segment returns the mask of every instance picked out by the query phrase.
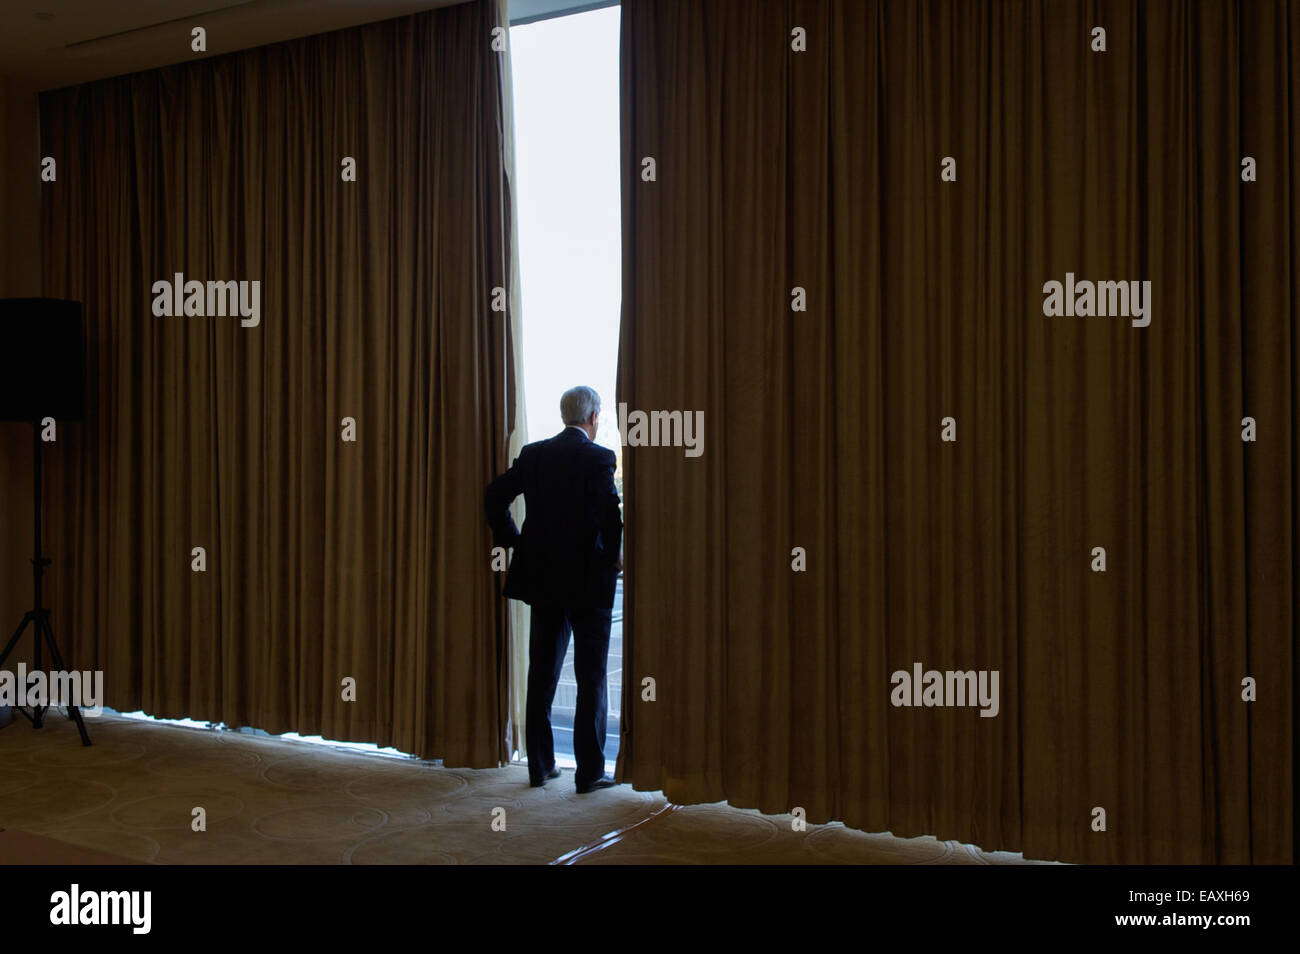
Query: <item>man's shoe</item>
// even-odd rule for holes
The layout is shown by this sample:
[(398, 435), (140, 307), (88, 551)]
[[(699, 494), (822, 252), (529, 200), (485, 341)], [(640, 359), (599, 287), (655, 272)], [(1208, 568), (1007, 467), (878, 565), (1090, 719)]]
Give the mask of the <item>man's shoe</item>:
[(558, 778), (561, 773), (559, 767), (555, 767), (540, 780), (530, 781), (530, 787), (542, 787), (547, 780)]
[(578, 786), (576, 790), (578, 794), (588, 794), (600, 789), (612, 787), (620, 784), (608, 775), (606, 775), (601, 778), (594, 781), (584, 786)]

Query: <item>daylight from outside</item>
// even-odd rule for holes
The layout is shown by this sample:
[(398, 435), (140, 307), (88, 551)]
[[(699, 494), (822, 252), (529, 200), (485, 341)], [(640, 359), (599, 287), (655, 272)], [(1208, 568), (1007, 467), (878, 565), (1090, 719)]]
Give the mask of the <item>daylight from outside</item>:
[[(619, 6), (514, 26), (509, 33), (513, 78), (519, 252), (522, 301), (524, 391), (529, 442), (553, 436), (563, 428), (558, 401), (564, 390), (580, 383), (597, 389), (603, 404), (596, 441), (614, 450), (620, 463), (616, 478), (621, 491), (621, 452), (614, 395), (621, 295), (619, 84)], [(622, 668), (622, 583), (621, 579), (614, 609), (608, 670), (609, 718), (605, 754), (611, 764), (617, 755)], [(558, 761), (572, 765), (572, 723), (576, 691), (571, 644), (551, 715)]]

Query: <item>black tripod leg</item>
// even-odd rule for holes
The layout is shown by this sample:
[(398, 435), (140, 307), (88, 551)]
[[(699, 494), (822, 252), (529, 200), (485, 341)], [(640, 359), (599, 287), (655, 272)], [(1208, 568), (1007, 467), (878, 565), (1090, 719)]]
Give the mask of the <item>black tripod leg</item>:
[[(34, 625), (32, 672), (41, 672), (44, 668), (42, 659), (43, 647), (42, 643), (43, 633), (41, 624), (42, 614), (46, 612), (38, 598), (32, 611)], [(47, 677), (46, 704), (32, 706), (33, 717), (32, 721), (33, 727), (38, 729), (43, 726), (45, 715), (48, 709), (49, 681)]]
[[(0, 655), (0, 667), (4, 664), (13, 650), (25, 629), (28, 623), (32, 620), (34, 616), (33, 612), (29, 611), (24, 616), (18, 627)], [(39, 637), (39, 625), (38, 627), (38, 639)]]
[[(54, 667), (54, 671), (67, 671), (54, 638), (48, 617), (48, 613), (44, 613), (37, 621), (38, 631), (43, 632)], [(77, 705), (69, 704), (67, 707), (69, 716), (75, 721), (84, 746), (90, 746), (91, 742), (81, 713)]]
[[(29, 623), (35, 621), (35, 614), (30, 611), (24, 615), (22, 621), (0, 655), (0, 668), (4, 665)], [(30, 714), (23, 708), (17, 707), (16, 711), (38, 728), (34, 714)], [(40, 639), (39, 623), (37, 627), (36, 638)]]

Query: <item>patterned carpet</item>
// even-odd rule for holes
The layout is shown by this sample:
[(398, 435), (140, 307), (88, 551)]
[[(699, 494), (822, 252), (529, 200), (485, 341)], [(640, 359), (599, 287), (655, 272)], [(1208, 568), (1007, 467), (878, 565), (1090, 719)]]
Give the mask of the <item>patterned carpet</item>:
[[(0, 732), (0, 829), (0, 864), (40, 863), (43, 855), (23, 847), (51, 840), (83, 850), (88, 861), (106, 854), (133, 861), (172, 864), (676, 864), (686, 863), (975, 864), (1021, 863), (1019, 855), (983, 852), (951, 842), (860, 833), (839, 825), (811, 826), (803, 833), (792, 832), (789, 818), (736, 809), (724, 804), (670, 807), (659, 793), (639, 793), (624, 785), (587, 796), (575, 795), (570, 771), (541, 789), (530, 788), (523, 765), (489, 770), (446, 769), (433, 762), (395, 758), (271, 738), (166, 725), (108, 716), (89, 722), (95, 745), (83, 749), (70, 722), (56, 715), (38, 732), (21, 720)], [(207, 831), (194, 832), (191, 823), (196, 805), (206, 810)]]

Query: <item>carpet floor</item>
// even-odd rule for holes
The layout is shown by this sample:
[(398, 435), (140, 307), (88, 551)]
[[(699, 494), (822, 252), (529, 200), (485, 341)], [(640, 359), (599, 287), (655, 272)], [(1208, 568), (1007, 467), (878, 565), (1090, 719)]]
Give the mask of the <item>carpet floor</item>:
[[(530, 788), (524, 765), (482, 770), (448, 769), (435, 762), (398, 758), (233, 732), (187, 728), (107, 715), (89, 722), (94, 745), (81, 747), (73, 724), (58, 714), (37, 732), (18, 719), (0, 735), (0, 864), (137, 862), (172, 864), (1006, 864), (1024, 863), (1020, 856), (937, 840), (862, 833), (834, 823), (793, 832), (789, 816), (768, 816), (722, 804), (673, 807), (658, 793), (636, 792), (626, 785), (582, 797), (574, 792), (571, 770), (539, 789)], [(207, 830), (194, 831), (195, 808), (204, 809)]]

